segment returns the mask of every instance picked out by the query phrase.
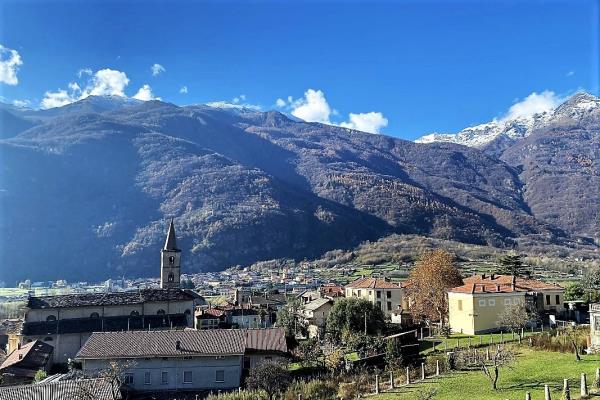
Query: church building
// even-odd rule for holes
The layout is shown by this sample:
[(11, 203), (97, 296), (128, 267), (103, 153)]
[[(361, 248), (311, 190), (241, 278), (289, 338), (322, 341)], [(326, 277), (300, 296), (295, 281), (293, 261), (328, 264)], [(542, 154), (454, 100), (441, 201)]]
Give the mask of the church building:
[(8, 349), (9, 353), (30, 342), (39, 340), (54, 347), (53, 356), (53, 363), (66, 363), (69, 359), (74, 357), (93, 332), (106, 332), (148, 330), (165, 330), (195, 328), (194, 310), (196, 306), (205, 304), (204, 299), (193, 291), (180, 288), (181, 250), (177, 249), (174, 223), (171, 221), (164, 246), (161, 250), (161, 272), (160, 289), (142, 289), (131, 291), (108, 293), (87, 293), (52, 296), (30, 296), (28, 300), (21, 330), (9, 337)]

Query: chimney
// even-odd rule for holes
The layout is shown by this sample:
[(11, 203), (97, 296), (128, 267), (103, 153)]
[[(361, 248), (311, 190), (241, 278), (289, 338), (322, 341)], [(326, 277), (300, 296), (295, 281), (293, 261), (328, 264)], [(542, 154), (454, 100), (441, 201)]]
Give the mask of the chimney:
[(176, 350), (181, 351), (181, 343), (178, 339), (176, 342)]
[(481, 285), (482, 291), (482, 293), (485, 293), (486, 292), (486, 288), (485, 284), (483, 284)]
[(482, 274), (481, 275), (481, 279), (486, 279), (486, 274), (484, 273)]
[(498, 284), (496, 284), (496, 291), (499, 292), (500, 292), (500, 285)]
[(513, 291), (516, 289), (516, 276), (513, 275), (512, 278), (511, 286)]
[(495, 275), (493, 272), (490, 276), (490, 279), (493, 280), (495, 279)]

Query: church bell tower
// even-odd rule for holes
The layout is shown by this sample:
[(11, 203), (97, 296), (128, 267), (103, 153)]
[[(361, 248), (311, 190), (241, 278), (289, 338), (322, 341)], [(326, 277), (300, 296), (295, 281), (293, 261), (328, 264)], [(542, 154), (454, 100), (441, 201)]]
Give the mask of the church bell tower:
[(173, 220), (172, 218), (171, 220), (164, 247), (161, 251), (161, 276), (160, 287), (163, 289), (180, 288), (180, 272), (181, 250), (177, 248), (175, 230)]

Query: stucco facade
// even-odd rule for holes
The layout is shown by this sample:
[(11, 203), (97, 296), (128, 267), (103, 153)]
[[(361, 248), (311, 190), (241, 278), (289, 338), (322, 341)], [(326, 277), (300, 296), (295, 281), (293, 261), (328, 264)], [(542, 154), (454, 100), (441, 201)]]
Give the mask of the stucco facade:
[(600, 303), (596, 303), (594, 304), (590, 304), (590, 347), (594, 353), (600, 353)]
[(497, 322), (500, 316), (507, 308), (524, 303), (525, 299), (525, 292), (507, 293), (499, 293), (495, 294), (489, 293), (482, 294), (456, 293), (450, 292), (448, 295), (449, 317), (448, 322), (453, 333), (462, 333), (471, 335), (499, 330), (501, 328)]
[[(170, 301), (143, 301), (137, 304), (95, 305), (83, 305), (68, 307), (29, 308), (26, 312), (22, 332), (9, 336), (8, 353), (14, 351), (18, 346), (36, 340), (40, 340), (54, 346), (53, 363), (63, 364), (74, 357), (93, 332), (116, 330), (155, 329), (169, 329), (173, 326), (177, 328), (194, 327), (193, 311), (198, 300), (191, 296), (179, 296), (180, 300)], [(106, 298), (120, 295), (116, 294), (106, 294)]]
[[(121, 360), (125, 365), (133, 364), (126, 372), (125, 378), (127, 385), (136, 390), (143, 391), (206, 390), (232, 389), (240, 386), (242, 374), (242, 355), (229, 355), (225, 356), (197, 356), (129, 359)], [(109, 361), (105, 360), (82, 360), (82, 366), (85, 376), (93, 376), (106, 369)]]
[(384, 279), (374, 278), (361, 278), (345, 286), (345, 297), (350, 298), (352, 297), (365, 299), (379, 307), (386, 315), (390, 315), (394, 311), (400, 309), (408, 310), (408, 302), (404, 294), (404, 288), (397, 284), (388, 281)]

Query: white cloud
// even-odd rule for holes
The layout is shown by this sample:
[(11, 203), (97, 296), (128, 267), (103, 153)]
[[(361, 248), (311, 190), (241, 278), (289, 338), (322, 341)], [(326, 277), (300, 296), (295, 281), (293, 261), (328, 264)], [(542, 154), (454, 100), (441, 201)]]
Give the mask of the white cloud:
[(284, 108), (286, 105), (286, 101), (280, 98), (279, 97), (276, 101), (275, 105), (279, 108)]
[(381, 112), (369, 112), (367, 113), (357, 113), (359, 114), (351, 113), (349, 115), (349, 122), (344, 122), (340, 123), (340, 126), (347, 128), (358, 130), (365, 132), (372, 133), (380, 133), (380, 130), (388, 125), (388, 119), (384, 117)]
[(58, 91), (54, 92), (47, 91), (44, 96), (40, 104), (41, 108), (46, 109), (50, 108), (59, 107), (72, 103), (78, 100), (78, 97), (77, 97), (63, 89), (59, 89)]
[(157, 100), (161, 100), (161, 98), (159, 97), (155, 97), (150, 86), (148, 84), (144, 84), (132, 98), (144, 101)]
[(68, 90), (60, 89), (54, 92), (50, 91), (46, 92), (41, 102), (40, 106), (44, 109), (63, 106), (85, 98), (91, 95), (96, 95), (100, 96), (107, 95), (126, 97), (124, 90), (129, 83), (129, 79), (125, 73), (121, 71), (109, 69), (103, 69), (94, 73), (90, 71), (89, 73), (86, 69), (78, 71), (78, 76), (89, 75), (91, 76), (86, 83), (81, 85), (75, 81), (68, 84)]
[(161, 64), (156, 63), (151, 66), (152, 74), (152, 76), (157, 76), (163, 72), (167, 71), (166, 70)]
[(28, 100), (13, 100), (12, 103), (15, 106), (21, 108), (27, 107), (30, 105), (30, 101)]
[(93, 73), (93, 71), (89, 68), (83, 68), (85, 69), (80, 69), (77, 74), (79, 78), (80, 78), (85, 75), (91, 76)]
[(571, 70), (565, 74), (567, 75), (565, 76), (569, 77), (574, 75), (575, 73), (575, 71), (573, 70)]
[(553, 91), (546, 90), (541, 93), (533, 92), (522, 100), (517, 102), (511, 106), (505, 116), (502, 117), (501, 120), (510, 120), (524, 117), (528, 117), (534, 114), (552, 110), (555, 108), (565, 100), (563, 97), (559, 96)]
[(296, 117), (308, 122), (318, 122), (328, 124), (330, 124), (330, 117), (332, 110), (327, 101), (323, 92), (319, 90), (308, 89), (305, 93), (303, 98), (296, 101), (292, 104), (292, 109), (291, 114)]
[(125, 97), (124, 89), (128, 85), (129, 81), (127, 75), (123, 72), (117, 70), (107, 69), (98, 70), (93, 76), (91, 84), (84, 94), (88, 95), (112, 95)]
[(10, 85), (18, 85), (18, 79), (17, 74), (19, 66), (23, 64), (19, 53), (15, 50), (7, 48), (0, 44), (0, 82)]
[(188, 87), (186, 86), (184, 86), (180, 88), (179, 93), (186, 94), (188, 93)]
[(388, 126), (388, 119), (380, 112), (375, 111), (364, 113), (350, 113), (347, 121), (337, 123), (331, 121), (331, 116), (335, 117), (339, 115), (338, 111), (332, 108), (325, 97), (324, 93), (320, 90), (308, 89), (300, 99), (294, 100), (292, 96), (287, 96), (287, 101), (282, 98), (278, 98), (275, 103), (276, 107), (290, 110), (292, 115), (305, 121), (310, 122), (316, 122), (358, 130), (370, 133), (380, 133), (382, 128)]

